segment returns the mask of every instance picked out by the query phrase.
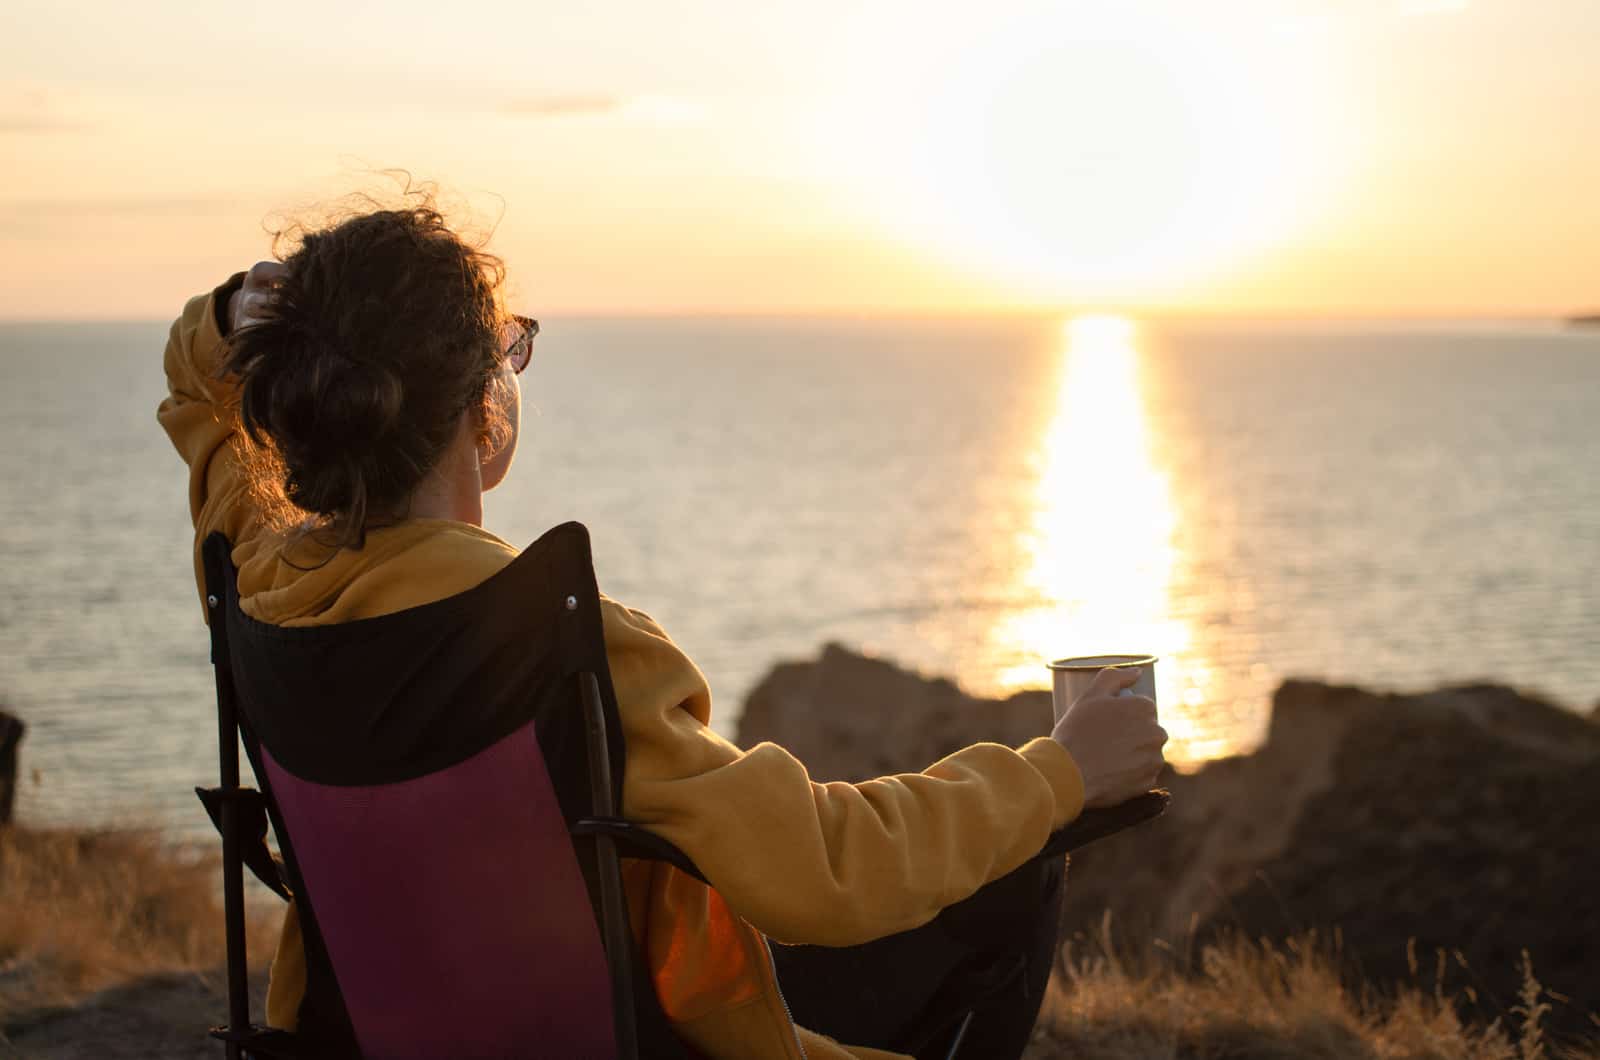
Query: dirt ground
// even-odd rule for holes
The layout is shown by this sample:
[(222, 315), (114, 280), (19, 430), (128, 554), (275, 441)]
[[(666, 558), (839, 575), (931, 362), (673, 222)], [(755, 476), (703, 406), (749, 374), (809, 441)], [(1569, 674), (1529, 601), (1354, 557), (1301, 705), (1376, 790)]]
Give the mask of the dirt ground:
[[(0, 1058), (36, 1060), (161, 1058), (165, 1060), (215, 1060), (223, 1054), (221, 1045), (206, 1035), (210, 1025), (225, 1020), (225, 976), (219, 969), (216, 973), (159, 975), (102, 993), (74, 1007), (33, 1013), (13, 1022), (0, 1037)], [(252, 1014), (258, 1019), (264, 1010), (265, 972), (252, 975)]]

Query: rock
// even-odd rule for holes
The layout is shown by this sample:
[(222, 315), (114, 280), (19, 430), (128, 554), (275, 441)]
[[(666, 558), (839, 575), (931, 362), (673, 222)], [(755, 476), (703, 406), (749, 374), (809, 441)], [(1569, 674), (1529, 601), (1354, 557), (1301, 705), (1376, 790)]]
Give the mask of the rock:
[(739, 725), (739, 742), (745, 747), (764, 741), (779, 743), (802, 760), (817, 780), (864, 780), (887, 773), (918, 770), (970, 743), (991, 740), (1017, 745), (1049, 731), (1052, 710), (1049, 692), (1025, 692), (1000, 702), (969, 697), (949, 680), (923, 677), (882, 660), (860, 655), (830, 643), (815, 663), (782, 663), (775, 667), (748, 696)]
[[(1161, 939), (1177, 950), (1227, 931), (1280, 938), (1316, 929), (1324, 940), (1338, 932), (1346, 962), (1376, 983), (1414, 982), (1407, 946), (1415, 945), (1429, 990), (1435, 949), (1459, 950), (1471, 969), (1446, 980), (1447, 989), (1473, 986), (1491, 1018), (1515, 1004), (1523, 948), (1545, 986), (1571, 999), (1551, 1014), (1556, 1027), (1586, 1028), (1584, 1013), (1600, 1009), (1600, 846), (1600, 728), (1592, 720), (1496, 684), (1459, 685), (1415, 695), (1384, 694), (1293, 679), (1276, 690), (1267, 741), (1255, 753), (1164, 778), (1174, 797), (1165, 817), (1074, 854), (1063, 926), (1068, 934), (1097, 931), (1109, 911), (1117, 935), (1136, 944)], [(1048, 730), (1049, 693), (1023, 693), (999, 702), (969, 697), (947, 681), (925, 678), (831, 645), (817, 662), (779, 666), (753, 692), (739, 732), (742, 744), (770, 738), (794, 750), (819, 781), (919, 769), (968, 742), (989, 738), (1014, 745)]]
[(9, 823), (13, 812), (20, 743), (27, 728), (20, 719), (0, 708), (0, 826)]
[(1256, 935), (1320, 926), (1340, 928), (1345, 953), (1368, 978), (1387, 983), (1412, 980), (1407, 948), (1413, 941), (1431, 987), (1435, 952), (1459, 953), (1471, 971), (1453, 968), (1453, 982), (1487, 996), (1489, 1012), (1512, 1007), (1520, 981), (1519, 954), (1529, 951), (1535, 973), (1547, 988), (1571, 999), (1552, 1014), (1557, 1026), (1585, 1027), (1584, 1012), (1600, 1012), (1600, 986), (1593, 975), (1600, 953), (1600, 729), (1579, 717), (1500, 687), (1479, 687), (1411, 697), (1369, 696), (1358, 702), (1332, 760), (1333, 782), (1304, 802), (1284, 850), (1262, 863), (1246, 886), (1229, 888), (1226, 908), (1213, 909), (1202, 935), (1235, 926)]

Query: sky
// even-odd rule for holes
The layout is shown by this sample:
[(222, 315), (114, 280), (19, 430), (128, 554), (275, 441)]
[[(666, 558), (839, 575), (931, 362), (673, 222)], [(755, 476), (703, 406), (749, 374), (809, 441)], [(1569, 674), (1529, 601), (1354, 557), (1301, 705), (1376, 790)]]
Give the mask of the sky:
[(513, 306), (538, 313), (974, 313), (1023, 310), (1272, 315), (1550, 315), (1600, 306), (1600, 9), (1597, 0), (991, 0), (953, 4), (892, 0), (450, 3), (113, 4), (6, 0), (0, 29), (0, 319), (170, 317), (187, 296), (270, 254), (274, 225), (319, 217), (342, 194), (395, 188), (390, 168), (438, 183), (454, 217), (508, 261)]

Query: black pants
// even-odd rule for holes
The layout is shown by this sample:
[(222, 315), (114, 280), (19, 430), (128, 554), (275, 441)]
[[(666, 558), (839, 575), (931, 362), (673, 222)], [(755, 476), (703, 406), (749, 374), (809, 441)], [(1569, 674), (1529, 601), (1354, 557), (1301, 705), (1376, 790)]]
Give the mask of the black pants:
[(944, 1057), (967, 1013), (972, 1013), (958, 1056), (980, 1058), (1019, 1057), (1030, 1038), (1055, 959), (1065, 867), (1062, 855), (1045, 853), (944, 911), (923, 927), (853, 947), (772, 946), (779, 981), (796, 1023), (845, 1043), (908, 1053), (921, 1058)]

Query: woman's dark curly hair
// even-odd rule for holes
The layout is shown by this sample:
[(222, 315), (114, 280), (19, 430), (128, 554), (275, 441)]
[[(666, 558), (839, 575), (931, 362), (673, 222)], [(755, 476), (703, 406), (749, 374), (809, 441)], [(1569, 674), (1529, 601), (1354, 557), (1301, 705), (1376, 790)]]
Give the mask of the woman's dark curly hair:
[(427, 192), (410, 192), (406, 208), (370, 210), (316, 230), (280, 233), (279, 242), (297, 243), (282, 259), (287, 271), (266, 311), (231, 335), (221, 373), (238, 380), (238, 410), (253, 489), (271, 521), (282, 526), (311, 513), (336, 547), (363, 547), (367, 529), (404, 517), (407, 499), (447, 448), (465, 411), (476, 410), (481, 441), (493, 443), (505, 424), (487, 390), (502, 360), (500, 287), (505, 273), (500, 259), (464, 242), (449, 226)]

